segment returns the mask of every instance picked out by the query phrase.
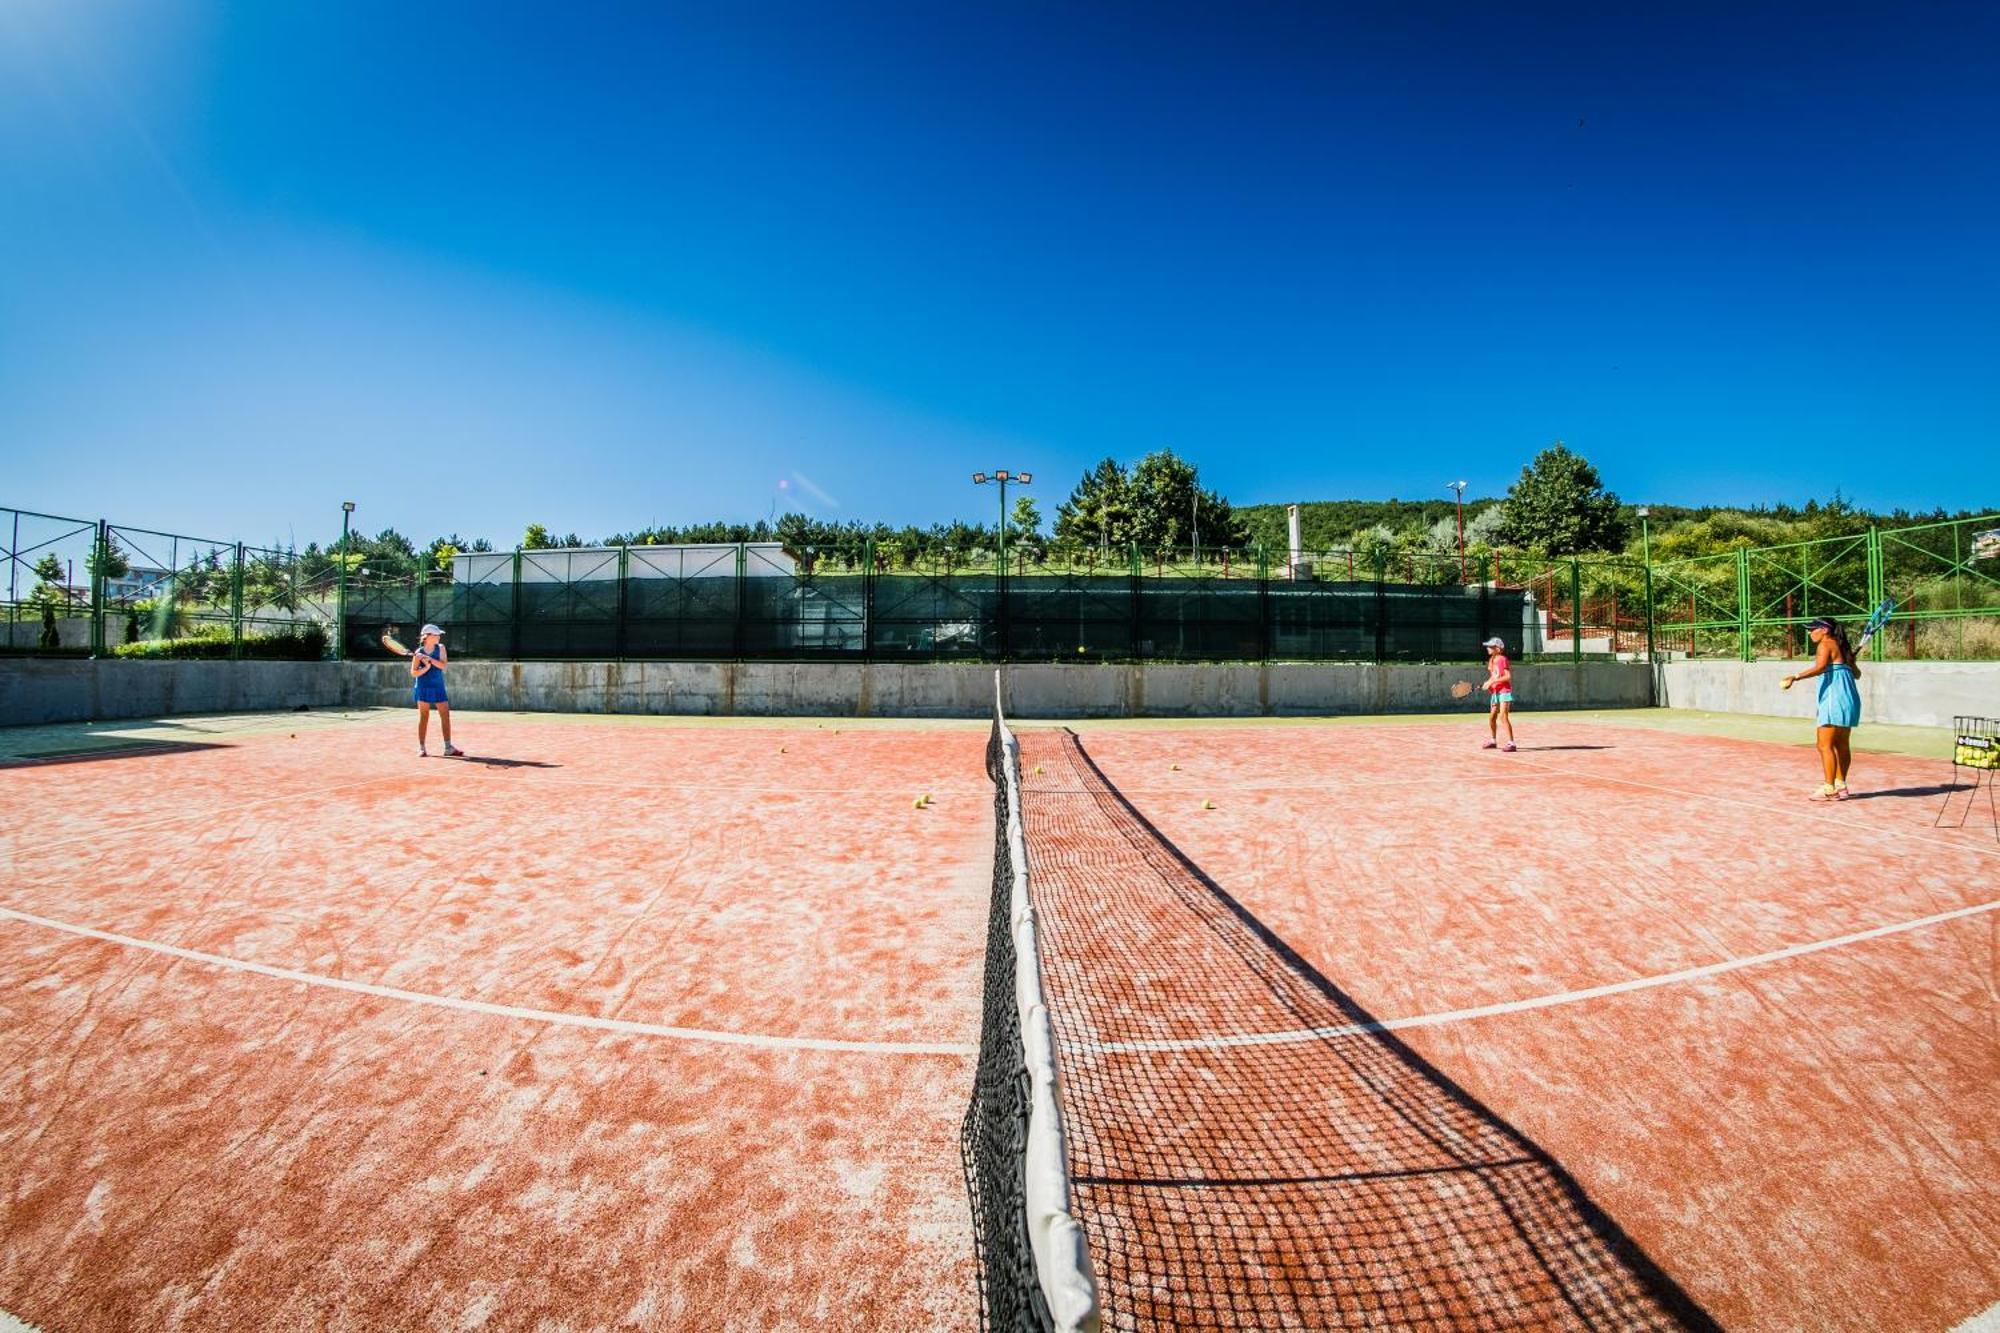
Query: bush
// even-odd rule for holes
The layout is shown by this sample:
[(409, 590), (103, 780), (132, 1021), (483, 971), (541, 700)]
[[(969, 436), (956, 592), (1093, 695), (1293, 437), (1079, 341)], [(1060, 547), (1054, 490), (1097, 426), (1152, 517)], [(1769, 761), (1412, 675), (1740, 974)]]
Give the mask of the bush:
[[(226, 660), (232, 656), (232, 635), (226, 627), (205, 624), (186, 637), (162, 640), (145, 640), (118, 645), (111, 651), (116, 658), (149, 660)], [(263, 635), (245, 635), (241, 653), (244, 659), (318, 661), (326, 658), (329, 641), (324, 626), (310, 624), (300, 628), (290, 628)]]

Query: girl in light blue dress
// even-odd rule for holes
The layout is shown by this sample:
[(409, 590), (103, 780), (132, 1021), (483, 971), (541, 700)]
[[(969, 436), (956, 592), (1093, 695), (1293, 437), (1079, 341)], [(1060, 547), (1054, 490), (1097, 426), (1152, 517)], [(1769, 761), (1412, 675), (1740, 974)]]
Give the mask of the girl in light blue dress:
[(1817, 744), (1822, 764), (1824, 783), (1808, 798), (1817, 802), (1844, 800), (1849, 797), (1848, 776), (1851, 763), (1850, 731), (1861, 721), (1861, 703), (1858, 690), (1858, 666), (1846, 633), (1834, 620), (1824, 617), (1813, 620), (1805, 627), (1815, 647), (1815, 663), (1810, 669), (1786, 677), (1784, 687), (1789, 689), (1796, 681), (1817, 676), (1820, 680), (1817, 702)]

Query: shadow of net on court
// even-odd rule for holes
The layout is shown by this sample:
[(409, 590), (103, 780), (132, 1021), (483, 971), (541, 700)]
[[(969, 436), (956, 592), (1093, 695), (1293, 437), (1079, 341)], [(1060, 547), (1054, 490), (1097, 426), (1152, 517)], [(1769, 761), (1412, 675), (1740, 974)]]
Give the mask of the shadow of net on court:
[(1023, 807), (1033, 900), (1041, 923), (1047, 1003), (1053, 1017), (1074, 1202), (1101, 1285), (1105, 1328), (1680, 1329), (1714, 1326), (1550, 1157), (1396, 1039), (1168, 843), (1106, 780), (1072, 733), (1032, 732), (1021, 737)]

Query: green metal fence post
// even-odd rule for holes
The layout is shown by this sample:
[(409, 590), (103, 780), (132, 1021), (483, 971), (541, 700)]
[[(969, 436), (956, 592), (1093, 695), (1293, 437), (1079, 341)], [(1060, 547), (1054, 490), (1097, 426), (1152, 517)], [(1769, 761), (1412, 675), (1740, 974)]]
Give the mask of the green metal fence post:
[[(1868, 607), (1870, 615), (1886, 596), (1884, 558), (1879, 529), (1871, 524), (1867, 534)], [(1884, 661), (1886, 635), (1878, 634), (1870, 647), (1872, 661)]]
[(351, 516), (355, 506), (352, 502), (343, 502), (342, 532), (340, 554), (338, 563), (335, 638), (335, 660), (344, 662), (346, 658), (347, 624), (347, 582), (350, 541), (349, 535)]
[(106, 656), (105, 594), (107, 582), (105, 568), (109, 555), (108, 521), (99, 519), (96, 533), (96, 550), (91, 580), (91, 657)]
[(1270, 566), (1268, 546), (1260, 542), (1256, 547), (1258, 567), (1259, 593), (1258, 608), (1259, 630), (1259, 641), (1263, 660), (1268, 663), (1276, 658), (1276, 633), (1272, 618), (1272, 608)]
[(740, 662), (744, 656), (744, 633), (745, 583), (747, 563), (747, 542), (738, 542), (736, 550), (734, 576), (734, 608), (732, 638), (734, 658)]
[(235, 545), (232, 575), (232, 601), (231, 608), (232, 630), (232, 659), (241, 660), (243, 650), (244, 544), (238, 541)]
[(1574, 555), (1570, 559), (1570, 588), (1572, 600), (1572, 664), (1580, 664), (1582, 653), (1581, 649), (1583, 622), (1581, 595), (1580, 560)]
[[(1493, 636), (1490, 599), (1491, 575), (1491, 555), (1481, 554), (1477, 560), (1479, 585), (1478, 594), (1478, 623), (1479, 637), (1482, 643)], [(1526, 645), (1521, 644), (1521, 651), (1525, 653)]]
[(862, 551), (862, 657), (864, 661), (873, 660), (876, 586), (875, 571), (875, 543), (871, 538), (864, 540)]
[(1653, 571), (1650, 550), (1649, 508), (1642, 508), (1640, 512), (1642, 527), (1642, 553), (1645, 605), (1647, 662), (1651, 664), (1657, 660)]
[(621, 544), (618, 558), (616, 608), (615, 653), (620, 663), (626, 659), (629, 644), (627, 627), (628, 609), (629, 559), (629, 544)]
[(1145, 657), (1142, 638), (1143, 620), (1143, 558), (1137, 542), (1128, 544), (1128, 563), (1131, 592), (1129, 653), (1131, 660), (1144, 661)]
[(1751, 661), (1753, 657), (1750, 624), (1750, 585), (1747, 549), (1739, 548), (1737, 552), (1737, 613), (1739, 644), (1739, 660), (1746, 662)]
[(1386, 659), (1387, 611), (1386, 578), (1388, 555), (1387, 550), (1377, 548), (1373, 557), (1375, 580), (1375, 592), (1374, 661), (1380, 663)]
[(520, 657), (522, 596), (522, 550), (518, 546), (513, 553), (510, 622), (510, 658), (517, 661)]

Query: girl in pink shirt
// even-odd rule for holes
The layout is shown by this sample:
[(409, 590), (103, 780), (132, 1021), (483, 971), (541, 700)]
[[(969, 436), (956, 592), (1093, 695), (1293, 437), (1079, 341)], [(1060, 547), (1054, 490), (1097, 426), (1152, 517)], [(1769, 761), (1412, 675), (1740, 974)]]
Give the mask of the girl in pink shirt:
[[(1480, 747), (1486, 749), (1499, 748), (1508, 753), (1516, 750), (1511, 722), (1511, 709), (1513, 697), (1510, 665), (1501, 639), (1494, 637), (1483, 642), (1488, 658), (1489, 675), (1479, 688), (1489, 692), (1489, 739)], [(1499, 731), (1504, 726), (1506, 734), (1505, 744), (1499, 741)]]

